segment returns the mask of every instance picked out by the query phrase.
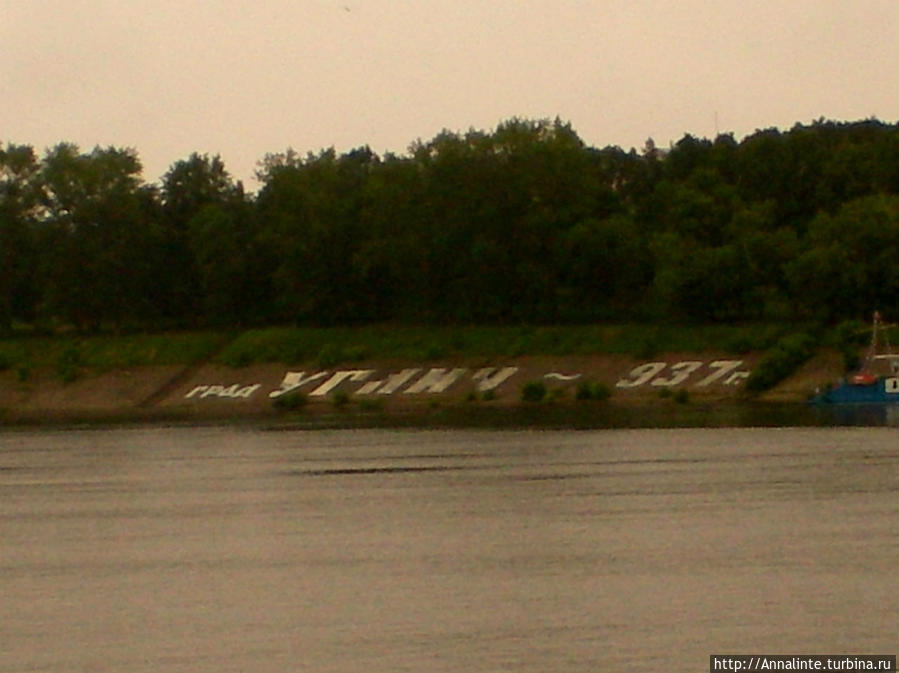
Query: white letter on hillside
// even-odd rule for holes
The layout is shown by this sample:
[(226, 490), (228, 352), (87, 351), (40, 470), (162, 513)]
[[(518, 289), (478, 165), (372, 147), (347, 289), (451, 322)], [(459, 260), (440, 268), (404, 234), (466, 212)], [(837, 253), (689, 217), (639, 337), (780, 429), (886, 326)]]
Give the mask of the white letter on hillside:
[(306, 384), (322, 378), (327, 375), (328, 371), (322, 371), (304, 378), (305, 371), (299, 372), (286, 372), (280, 389), (269, 393), (269, 398), (276, 398), (293, 391)]
[(478, 391), (484, 392), (495, 388), (518, 371), (519, 367), (506, 367), (493, 374), (496, 368), (484, 368), (478, 371), (472, 376), (472, 380), (479, 382), (477, 386)]
[(445, 391), (452, 384), (467, 370), (464, 368), (456, 368), (447, 373), (445, 368), (433, 368), (417, 382), (404, 391), (405, 394), (416, 394), (426, 391), (430, 393), (437, 393)]
[(709, 369), (717, 370), (697, 383), (698, 386), (707, 386), (716, 381), (723, 378), (726, 375), (732, 372), (743, 364), (743, 360), (717, 360), (712, 362), (708, 365)]
[(309, 394), (315, 396), (323, 396), (335, 388), (341, 383), (346, 380), (358, 382), (364, 381), (374, 370), (344, 370), (335, 372), (330, 378)]
[(378, 380), (369, 382), (362, 386), (356, 393), (362, 395), (370, 394), (376, 392), (379, 394), (391, 394), (407, 382), (421, 370), (417, 368), (410, 368), (390, 375), (384, 380)]

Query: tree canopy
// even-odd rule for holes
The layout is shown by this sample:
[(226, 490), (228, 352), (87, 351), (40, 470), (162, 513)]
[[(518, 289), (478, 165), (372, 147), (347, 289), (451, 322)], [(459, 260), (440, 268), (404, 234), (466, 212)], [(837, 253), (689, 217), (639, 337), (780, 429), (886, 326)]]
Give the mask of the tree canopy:
[(333, 148), (303, 156), (290, 149), (259, 161), (259, 192), (247, 195), (217, 156), (195, 154), (175, 162), (157, 186), (144, 183), (138, 153), (131, 148), (99, 147), (86, 151), (63, 141), (38, 156), (28, 144), (0, 144), (0, 331), (19, 323), (86, 330), (289, 323), (317, 325), (390, 321), (410, 323), (577, 323), (627, 320), (704, 322), (809, 319), (831, 322), (868, 316), (875, 309), (899, 316), (899, 127), (874, 120), (839, 122), (821, 120), (784, 131), (764, 128), (738, 142), (729, 134), (711, 140), (688, 135), (664, 150), (649, 139), (642, 151), (588, 147), (568, 122), (512, 118), (491, 131), (439, 132), (432, 140), (413, 142), (407, 155), (377, 155), (367, 145), (339, 155)]

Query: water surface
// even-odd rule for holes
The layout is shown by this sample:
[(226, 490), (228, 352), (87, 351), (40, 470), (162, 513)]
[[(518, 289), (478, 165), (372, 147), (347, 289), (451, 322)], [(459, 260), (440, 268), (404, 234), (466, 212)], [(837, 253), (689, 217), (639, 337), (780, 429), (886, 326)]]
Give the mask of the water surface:
[(0, 672), (91, 672), (478, 671), (706, 671), (711, 652), (895, 653), (899, 620), (899, 435), (892, 428), (716, 429), (567, 431), (370, 431), (276, 432), (227, 427), (0, 433)]

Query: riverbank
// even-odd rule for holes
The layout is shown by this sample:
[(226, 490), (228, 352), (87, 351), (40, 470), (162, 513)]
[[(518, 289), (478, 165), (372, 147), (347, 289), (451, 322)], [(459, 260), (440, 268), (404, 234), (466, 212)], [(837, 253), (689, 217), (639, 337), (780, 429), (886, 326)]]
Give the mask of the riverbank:
[(840, 357), (825, 349), (771, 391), (750, 400), (744, 393), (744, 382), (763, 354), (755, 351), (736, 356), (723, 351), (678, 352), (642, 357), (620, 354), (505, 357), (469, 356), (427, 360), (397, 359), (361, 360), (325, 367), (315, 360), (293, 365), (271, 362), (235, 367), (208, 360), (178, 365), (148, 365), (98, 371), (83, 368), (75, 380), (64, 381), (51, 368), (40, 368), (21, 381), (14, 371), (0, 372), (0, 424), (5, 427), (140, 423), (168, 424), (249, 423), (275, 428), (376, 427), (627, 427), (761, 425), (808, 425), (822, 422), (804, 403), (817, 387), (840, 376)]

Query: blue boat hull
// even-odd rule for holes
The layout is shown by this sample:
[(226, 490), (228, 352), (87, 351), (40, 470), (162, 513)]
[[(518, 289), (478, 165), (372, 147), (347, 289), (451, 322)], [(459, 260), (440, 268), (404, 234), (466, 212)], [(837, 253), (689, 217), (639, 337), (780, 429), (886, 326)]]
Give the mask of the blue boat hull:
[(899, 403), (899, 377), (881, 377), (876, 382), (867, 385), (850, 383), (845, 381), (838, 386), (816, 396), (812, 401), (821, 404), (882, 404)]

